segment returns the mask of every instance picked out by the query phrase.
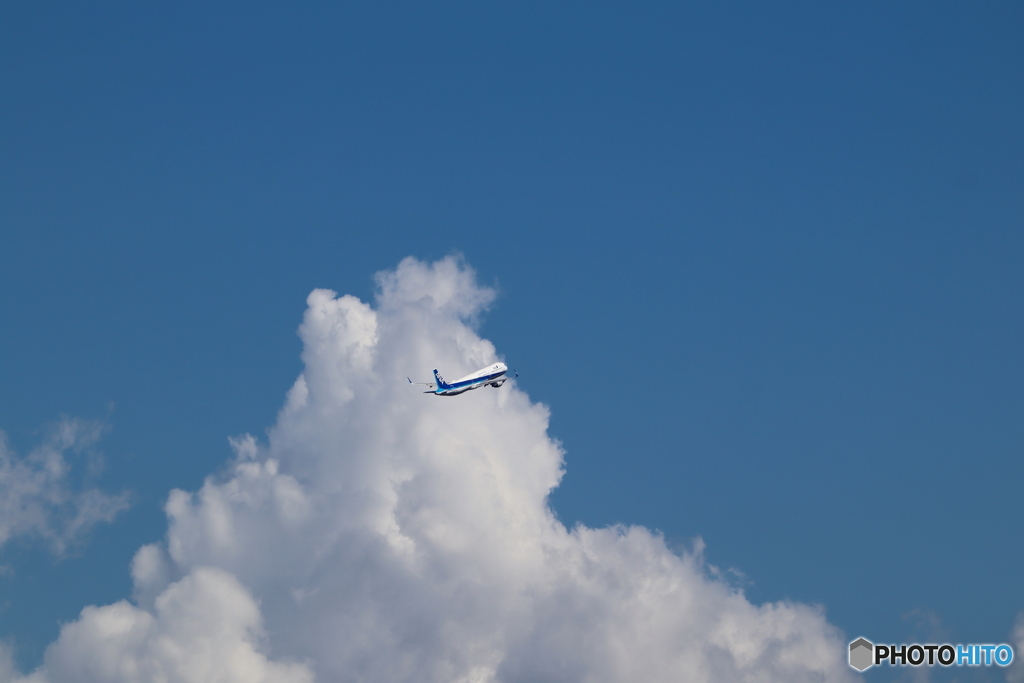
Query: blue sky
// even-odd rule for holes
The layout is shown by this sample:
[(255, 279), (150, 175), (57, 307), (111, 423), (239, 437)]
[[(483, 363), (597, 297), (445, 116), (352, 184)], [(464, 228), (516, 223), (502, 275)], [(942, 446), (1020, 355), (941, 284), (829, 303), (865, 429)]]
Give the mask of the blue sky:
[(430, 261), (458, 252), (499, 295), (479, 330), (521, 374), (520, 386), (552, 410), (550, 432), (565, 447), (567, 475), (550, 500), (562, 521), (597, 527), (618, 522), (658, 529), (679, 549), (702, 536), (709, 563), (736, 570), (751, 601), (791, 599), (824, 605), (829, 621), (853, 637), (1004, 643), (1023, 604), (1021, 533), (1024, 246), (1024, 10), (1019, 3), (818, 3), (619, 6), (611, 3), (282, 5), (106, 3), (102, 5), (6, 3), (0, 23), (0, 424), (18, 454), (30, 453), (61, 414), (105, 421), (101, 489), (133, 492), (132, 509), (93, 530), (69, 556), (56, 558), (38, 538), (17, 538), (0, 549), (0, 638), (11, 638), (25, 671), (84, 605), (109, 603), (131, 594), (129, 563), (135, 550), (166, 532), (163, 504), (172, 487), (195, 490), (231, 456), (227, 436), (265, 433), (301, 367), (298, 327), (309, 291), (319, 286), (373, 300), (373, 275), (410, 255)]

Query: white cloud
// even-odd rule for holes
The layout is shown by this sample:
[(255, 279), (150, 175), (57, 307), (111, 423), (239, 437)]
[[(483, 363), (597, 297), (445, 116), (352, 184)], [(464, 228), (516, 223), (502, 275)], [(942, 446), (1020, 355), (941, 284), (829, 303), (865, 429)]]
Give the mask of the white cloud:
[(855, 681), (846, 663), (843, 638), (816, 607), (786, 602), (754, 605), (707, 569), (699, 552), (674, 555), (660, 536), (640, 527), (566, 529), (547, 508), (547, 495), (562, 477), (562, 451), (547, 433), (549, 412), (510, 383), (498, 390), (486, 388), (455, 398), (426, 397), (404, 379), (437, 368), (454, 377), (496, 360), (496, 349), (466, 324), (493, 300), (493, 292), (476, 284), (472, 271), (451, 257), (430, 265), (406, 258), (395, 271), (377, 276), (380, 290), (375, 306), (321, 289), (310, 294), (302, 327), (304, 372), (294, 384), (265, 445), (249, 437), (233, 440), (237, 459), (195, 493), (172, 491), (166, 506), (170, 527), (165, 542), (141, 548), (132, 564), (136, 602), (86, 608), (49, 648), (38, 681), (170, 681), (301, 680), (315, 674), (317, 681), (646, 681)]
[(76, 486), (71, 462), (64, 455), (69, 451), (80, 453), (87, 451), (99, 438), (103, 430), (102, 423), (69, 418), (64, 418), (50, 430), (43, 443), (24, 458), (19, 458), (8, 446), (5, 434), (0, 430), (0, 546), (17, 537), (40, 537), (49, 543), (54, 552), (60, 554), (77, 541), (97, 522), (110, 521), (128, 505), (127, 495), (108, 495), (96, 488)]
[(186, 577), (170, 585), (156, 600), (151, 613), (123, 601), (102, 608), (86, 607), (78, 620), (64, 627), (55, 646), (48, 649), (45, 660), (46, 677), (55, 681), (164, 681), (168, 683), (273, 683), (305, 683), (313, 680), (311, 672), (304, 665), (269, 662), (255, 647), (262, 635), (258, 606), (248, 591), (229, 573), (217, 568), (195, 567)]

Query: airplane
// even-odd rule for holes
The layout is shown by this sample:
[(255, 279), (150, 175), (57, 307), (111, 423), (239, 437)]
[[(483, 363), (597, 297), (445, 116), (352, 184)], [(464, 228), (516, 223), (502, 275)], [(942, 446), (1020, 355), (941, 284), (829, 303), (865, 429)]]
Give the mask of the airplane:
[(508, 368), (504, 363), (498, 362), (448, 384), (435, 368), (433, 372), (436, 382), (430, 383), (424, 383), (412, 382), (411, 378), (406, 377), (410, 384), (427, 386), (428, 390), (424, 392), (440, 396), (453, 396), (488, 385), (498, 389), (504, 382), (519, 376), (513, 369), (513, 376), (507, 376)]

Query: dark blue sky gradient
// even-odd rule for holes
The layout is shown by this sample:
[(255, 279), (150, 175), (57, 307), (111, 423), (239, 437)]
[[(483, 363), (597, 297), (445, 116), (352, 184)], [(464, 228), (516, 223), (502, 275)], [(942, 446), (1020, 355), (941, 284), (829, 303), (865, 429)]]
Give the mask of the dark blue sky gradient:
[(371, 299), (374, 273), (410, 255), (429, 260), (459, 251), (501, 295), (481, 330), (521, 374), (521, 387), (552, 408), (552, 432), (567, 448), (567, 474), (552, 503), (566, 524), (636, 523), (656, 528), (681, 547), (700, 534), (712, 564), (741, 571), (751, 599), (816, 601), (845, 633), (885, 642), (944, 637), (954, 642), (1003, 642), (1023, 606), (1024, 332), (1024, 5), (1018, 2), (806, 3), (619, 6), (614, 3), (365, 3), (292, 6), (257, 3), (13, 3), (0, 8), (0, 426), (22, 454), (60, 414), (107, 419), (105, 488), (134, 490), (135, 506), (68, 559), (55, 560), (29, 540), (0, 549), (0, 637), (13, 637), (22, 668), (34, 667), (44, 647), (83, 606), (128, 596), (130, 556), (166, 529), (160, 507), (171, 487), (196, 488), (230, 456), (226, 436), (268, 427), (300, 367), (296, 331), (309, 290), (321, 286)]

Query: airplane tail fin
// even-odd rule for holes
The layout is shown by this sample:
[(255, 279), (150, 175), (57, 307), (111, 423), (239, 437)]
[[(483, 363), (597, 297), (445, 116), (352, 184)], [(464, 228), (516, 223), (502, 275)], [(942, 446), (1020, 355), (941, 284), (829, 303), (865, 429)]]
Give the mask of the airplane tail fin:
[(448, 385), (443, 378), (435, 368), (433, 372), (436, 381), (439, 388), (443, 389), (448, 387)]

